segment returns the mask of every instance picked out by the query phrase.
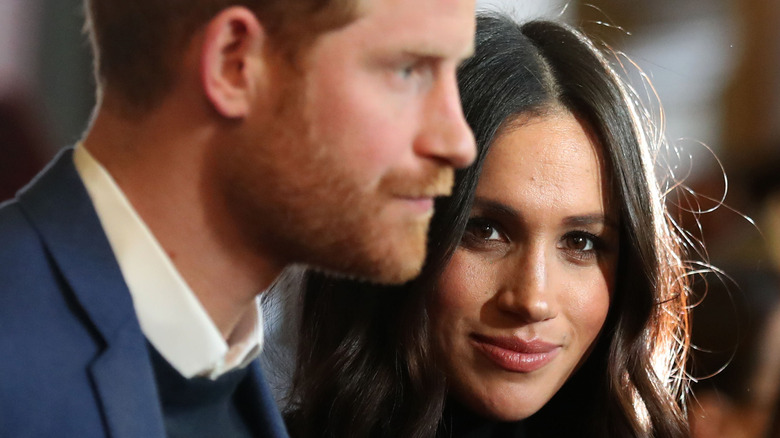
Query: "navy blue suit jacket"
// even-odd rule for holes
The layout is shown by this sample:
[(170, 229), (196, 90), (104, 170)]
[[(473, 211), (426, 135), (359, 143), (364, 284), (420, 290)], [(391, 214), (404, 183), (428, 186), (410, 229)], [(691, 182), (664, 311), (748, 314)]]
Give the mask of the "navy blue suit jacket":
[[(74, 167), (71, 150), (65, 150), (14, 200), (0, 206), (0, 437), (62, 437), (163, 438), (165, 434), (155, 381), (146, 341), (136, 317), (129, 292), (90, 199)], [(256, 360), (249, 374), (256, 392), (246, 395), (248, 404), (257, 407), (252, 419), (260, 436), (287, 437), (283, 423)]]

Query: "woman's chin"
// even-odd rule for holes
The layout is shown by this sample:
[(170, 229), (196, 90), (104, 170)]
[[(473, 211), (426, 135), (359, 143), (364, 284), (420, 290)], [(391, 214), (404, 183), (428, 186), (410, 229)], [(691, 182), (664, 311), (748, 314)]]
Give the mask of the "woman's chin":
[(471, 408), (479, 415), (488, 419), (501, 422), (515, 422), (523, 420), (531, 416), (540, 410), (543, 405), (535, 406), (524, 406), (518, 403), (514, 403), (510, 400), (492, 401), (482, 401), (476, 404), (472, 404)]

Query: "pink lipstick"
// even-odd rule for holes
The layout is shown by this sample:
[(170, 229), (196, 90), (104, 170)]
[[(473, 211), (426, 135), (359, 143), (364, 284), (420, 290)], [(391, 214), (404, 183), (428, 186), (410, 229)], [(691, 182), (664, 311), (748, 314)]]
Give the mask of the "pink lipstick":
[(487, 358), (506, 371), (522, 373), (529, 373), (537, 370), (548, 364), (560, 352), (560, 345), (553, 344), (537, 340), (525, 340), (511, 336), (493, 337), (473, 334), (471, 338), (472, 344)]

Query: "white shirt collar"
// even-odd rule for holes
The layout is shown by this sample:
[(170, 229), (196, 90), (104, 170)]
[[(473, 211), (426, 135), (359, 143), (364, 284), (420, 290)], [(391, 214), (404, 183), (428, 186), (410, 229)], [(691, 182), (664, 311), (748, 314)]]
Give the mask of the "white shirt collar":
[(92, 157), (83, 145), (79, 143), (74, 152), (74, 163), (92, 201), (129, 289), (141, 328), (147, 339), (166, 360), (184, 377), (205, 376), (215, 379), (226, 372), (248, 364), (259, 355), (263, 340), (262, 313), (259, 306), (259, 298), (238, 324), (229, 345), (148, 227), (142, 220), (106, 169)]

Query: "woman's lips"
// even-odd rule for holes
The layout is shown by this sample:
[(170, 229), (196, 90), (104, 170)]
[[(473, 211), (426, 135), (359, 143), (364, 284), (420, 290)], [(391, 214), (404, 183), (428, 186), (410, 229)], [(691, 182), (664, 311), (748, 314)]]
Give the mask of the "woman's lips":
[(526, 341), (515, 337), (493, 337), (474, 334), (470, 338), (475, 347), (486, 357), (504, 370), (521, 373), (529, 373), (537, 370), (548, 364), (560, 352), (560, 345), (553, 344), (537, 340)]

